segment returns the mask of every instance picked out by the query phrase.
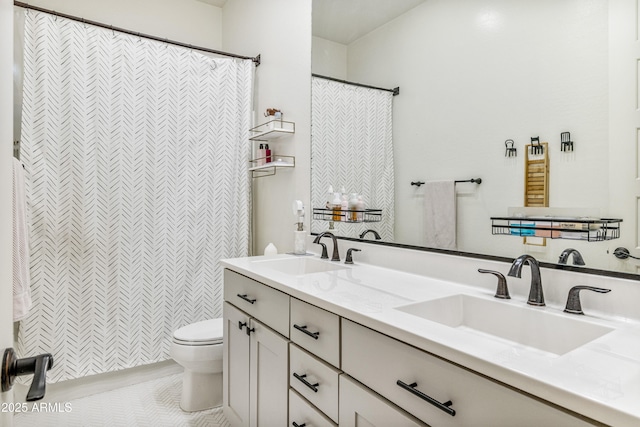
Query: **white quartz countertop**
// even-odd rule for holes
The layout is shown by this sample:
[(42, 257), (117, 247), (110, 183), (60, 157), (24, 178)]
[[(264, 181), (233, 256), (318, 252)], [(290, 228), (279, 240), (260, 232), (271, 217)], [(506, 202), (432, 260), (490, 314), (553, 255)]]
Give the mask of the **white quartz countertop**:
[[(563, 306), (527, 307), (526, 299), (515, 297), (509, 300), (493, 299), (493, 293), (482, 288), (360, 263), (349, 266), (342, 263), (339, 270), (298, 275), (280, 271), (273, 267), (275, 261), (284, 261), (288, 259), (310, 259), (335, 265), (318, 257), (295, 257), (291, 255), (278, 255), (274, 257), (250, 257), (222, 260), (223, 266), (295, 297), (424, 350), (467, 368), (555, 404), (603, 423), (616, 426), (640, 426), (640, 322), (588, 313), (582, 316), (563, 313)], [(580, 321), (607, 327), (613, 330), (586, 344), (562, 354), (556, 354), (464, 328), (451, 327), (410, 314), (396, 308), (419, 302), (462, 294), (531, 310), (539, 310)]]

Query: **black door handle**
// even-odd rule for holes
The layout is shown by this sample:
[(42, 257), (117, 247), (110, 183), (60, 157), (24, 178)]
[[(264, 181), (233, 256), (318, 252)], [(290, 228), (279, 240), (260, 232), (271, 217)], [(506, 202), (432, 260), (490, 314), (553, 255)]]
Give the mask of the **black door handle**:
[(1, 390), (5, 392), (11, 389), (16, 376), (34, 374), (31, 386), (26, 397), (26, 401), (37, 401), (44, 397), (46, 389), (46, 372), (53, 367), (53, 356), (48, 353), (22, 359), (18, 359), (13, 348), (7, 348), (4, 353), (2, 362), (1, 383)]
[(318, 389), (319, 383), (312, 384), (305, 379), (307, 376), (306, 374), (300, 375), (296, 373), (293, 373), (293, 376), (300, 381), (305, 385), (312, 390), (317, 393)]
[(247, 294), (237, 294), (238, 297), (252, 304), (254, 304), (256, 301), (256, 299), (252, 299), (247, 296)]

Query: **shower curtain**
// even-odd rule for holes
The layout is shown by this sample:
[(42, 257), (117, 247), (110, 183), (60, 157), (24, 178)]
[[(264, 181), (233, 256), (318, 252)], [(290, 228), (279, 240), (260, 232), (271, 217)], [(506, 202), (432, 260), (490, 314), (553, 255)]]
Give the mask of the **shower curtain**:
[(33, 311), (19, 329), (19, 352), (24, 355), (52, 352), (56, 361), (47, 381), (60, 381), (167, 360), (172, 331), (186, 324), (222, 315), (222, 275), (219, 258), (247, 256), (250, 236), (250, 180), (247, 170), (249, 157), (248, 132), (251, 116), (253, 62), (208, 57), (202, 53), (86, 25), (28, 10), (25, 25), (24, 91), (21, 156), (26, 168), (29, 212)]
[[(316, 208), (324, 207), (327, 201), (327, 191), (330, 185), (337, 193), (343, 186), (348, 193), (362, 193), (367, 208), (382, 209), (382, 220), (377, 223), (341, 223), (336, 225), (336, 233), (343, 236), (356, 237), (363, 231), (369, 228), (376, 230), (385, 241), (394, 241), (394, 170), (392, 128), (392, 93), (385, 91), (351, 85), (321, 78), (312, 77), (312, 170), (311, 174), (312, 188), (312, 206)], [(312, 232), (321, 232), (327, 230), (328, 226), (320, 221), (313, 221)]]

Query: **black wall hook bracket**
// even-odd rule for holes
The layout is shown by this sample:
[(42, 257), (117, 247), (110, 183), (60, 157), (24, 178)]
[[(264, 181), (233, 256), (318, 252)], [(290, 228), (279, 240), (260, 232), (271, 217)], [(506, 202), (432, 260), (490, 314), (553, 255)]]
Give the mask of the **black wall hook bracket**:
[(514, 145), (515, 145), (515, 141), (511, 139), (507, 139), (505, 142), (505, 148), (506, 146), (505, 153), (505, 157), (516, 157), (517, 155), (517, 150)]
[(25, 375), (34, 374), (31, 386), (26, 397), (26, 401), (36, 401), (44, 398), (46, 387), (46, 372), (53, 367), (53, 357), (50, 353), (43, 354), (33, 357), (18, 359), (13, 348), (7, 348), (4, 352), (1, 369), (1, 388), (2, 392), (9, 391), (13, 385), (15, 377)]
[(562, 132), (561, 135), (561, 151), (564, 152), (573, 152), (574, 150), (573, 141), (571, 141), (570, 132)]

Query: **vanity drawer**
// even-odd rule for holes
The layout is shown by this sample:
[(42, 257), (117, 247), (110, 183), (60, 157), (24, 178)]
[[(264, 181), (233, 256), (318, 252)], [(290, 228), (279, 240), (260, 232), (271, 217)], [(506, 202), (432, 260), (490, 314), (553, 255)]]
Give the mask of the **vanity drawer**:
[(330, 420), (303, 398), (294, 390), (290, 389), (289, 392), (289, 426), (302, 426), (304, 425), (308, 427), (336, 427), (336, 424)]
[(291, 319), (290, 336), (292, 341), (336, 367), (340, 367), (340, 323), (339, 316), (317, 307), (294, 298), (291, 298)]
[(224, 269), (224, 299), (232, 304), (286, 337), (289, 337), (289, 295), (227, 269)]
[(290, 386), (304, 397), (335, 422), (338, 422), (338, 403), (339, 371), (325, 363), (293, 344), (290, 344), (290, 375), (289, 380)]
[[(342, 368), (348, 374), (427, 424), (441, 426), (530, 426), (553, 425), (566, 427), (591, 425), (564, 412), (452, 364), (413, 347), (347, 320), (342, 320)], [(435, 405), (427, 401), (433, 398)], [(448, 413), (452, 408), (456, 414)], [(452, 404), (446, 405), (449, 400)]]

